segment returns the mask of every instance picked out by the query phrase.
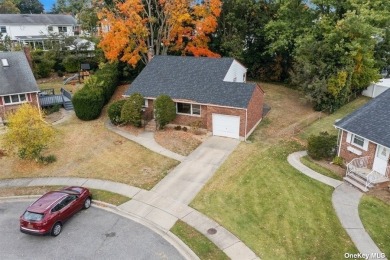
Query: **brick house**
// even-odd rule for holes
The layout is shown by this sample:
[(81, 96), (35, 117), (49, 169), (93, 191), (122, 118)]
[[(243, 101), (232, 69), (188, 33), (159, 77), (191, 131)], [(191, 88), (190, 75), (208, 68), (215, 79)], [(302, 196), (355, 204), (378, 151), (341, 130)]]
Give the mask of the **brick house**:
[(170, 96), (176, 104), (177, 116), (172, 123), (180, 125), (190, 125), (195, 122), (215, 135), (222, 136), (244, 140), (251, 134), (262, 119), (263, 110), (264, 92), (258, 84), (246, 82), (246, 68), (241, 64), (232, 58), (215, 58), (172, 56), (155, 56), (151, 60), (126, 91), (124, 96), (128, 96), (135, 92), (143, 95), (145, 99), (145, 114), (147, 118), (153, 118), (153, 101), (160, 95), (164, 94)]
[(35, 79), (28, 61), (24, 52), (0, 52), (0, 117), (5, 117), (6, 113), (16, 109), (21, 104), (28, 102), (39, 107), (38, 86)]
[(336, 123), (335, 126), (339, 131), (339, 136), (338, 155), (348, 162), (345, 180), (364, 191), (378, 184), (385, 185), (389, 182), (390, 174), (390, 90), (386, 90), (385, 92), (373, 99), (363, 106), (345, 117)]

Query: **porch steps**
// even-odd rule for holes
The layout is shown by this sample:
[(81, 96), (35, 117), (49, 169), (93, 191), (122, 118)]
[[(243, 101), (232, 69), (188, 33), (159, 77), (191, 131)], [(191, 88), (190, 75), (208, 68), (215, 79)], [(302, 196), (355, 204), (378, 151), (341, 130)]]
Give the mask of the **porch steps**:
[(74, 110), (74, 109), (73, 105), (71, 101), (66, 101), (65, 100), (64, 105), (65, 110)]
[(359, 181), (358, 181), (354, 178), (352, 177), (351, 179), (351, 175), (349, 176), (347, 176), (343, 178), (345, 182), (349, 183), (350, 184), (356, 188), (364, 192), (368, 192), (370, 190), (365, 187), (365, 183), (363, 184)]
[(154, 132), (156, 131), (157, 127), (157, 125), (155, 119), (150, 120), (148, 123), (147, 123), (145, 127), (145, 131)]

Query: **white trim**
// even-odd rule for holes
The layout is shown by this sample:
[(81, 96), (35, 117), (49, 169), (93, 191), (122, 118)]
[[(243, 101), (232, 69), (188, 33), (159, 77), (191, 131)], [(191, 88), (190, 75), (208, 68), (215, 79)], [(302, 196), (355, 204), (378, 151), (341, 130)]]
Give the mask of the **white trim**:
[(351, 132), (347, 132), (346, 141), (347, 143), (351, 143), (352, 139), (352, 133)]
[(17, 95), (22, 94), (37, 93), (41, 92), (39, 91), (31, 91), (29, 92), (22, 92), (18, 93), (6, 94), (0, 95), (0, 97), (8, 96), (13, 95), (19, 94)]
[[(382, 145), (383, 147), (384, 145), (377, 142), (371, 140), (367, 138), (363, 138), (366, 140), (372, 143), (378, 145)], [(348, 131), (342, 128), (334, 126), (336, 127), (334, 128), (340, 129), (348, 133)], [(384, 146), (388, 148), (390, 149), (390, 147)]]
[[(199, 104), (190, 103), (186, 102), (175, 102), (176, 110), (176, 114), (181, 115), (191, 116), (196, 117), (201, 117), (202, 109), (201, 110), (201, 105)], [(190, 113), (182, 113), (178, 112), (178, 103), (185, 104), (189, 104), (190, 106)], [(199, 114), (193, 114), (193, 108), (192, 106), (194, 105), (199, 105)]]
[[(7, 97), (9, 97), (11, 102), (9, 103), (5, 102), (5, 98), (6, 96), (4, 96), (3, 97), (3, 101), (5, 106), (17, 105), (20, 104), (26, 103), (30, 102), (28, 100), (27, 94), (11, 94), (13, 95), (8, 95)], [(17, 102), (13, 102), (12, 100), (12, 96), (18, 96), (19, 101)], [(24, 95), (25, 99), (24, 101), (21, 101), (21, 96), (22, 96)]]
[(339, 136), (340, 134), (340, 130), (341, 132), (341, 136), (339, 141), (339, 145), (338, 143), (339, 146), (338, 149), (338, 155), (340, 158), (341, 148), (342, 144), (343, 136), (344, 131), (340, 129), (339, 130)]

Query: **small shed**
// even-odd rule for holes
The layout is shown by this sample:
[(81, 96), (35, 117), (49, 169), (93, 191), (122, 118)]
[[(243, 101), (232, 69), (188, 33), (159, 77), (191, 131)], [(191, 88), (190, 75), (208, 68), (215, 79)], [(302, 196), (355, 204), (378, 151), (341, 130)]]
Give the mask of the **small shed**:
[(390, 89), (390, 78), (385, 78), (381, 79), (377, 82), (370, 85), (367, 89), (362, 92), (362, 95), (374, 98), (381, 94), (388, 89)]

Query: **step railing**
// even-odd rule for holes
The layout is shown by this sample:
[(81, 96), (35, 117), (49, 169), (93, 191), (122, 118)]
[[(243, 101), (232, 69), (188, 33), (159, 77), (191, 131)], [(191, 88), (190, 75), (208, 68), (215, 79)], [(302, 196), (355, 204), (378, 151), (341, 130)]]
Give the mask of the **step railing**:
[(357, 172), (357, 169), (362, 168), (368, 168), (368, 162), (370, 157), (368, 156), (364, 156), (366, 157), (362, 157), (356, 158), (350, 161), (347, 165), (346, 177), (347, 176)]
[(370, 188), (369, 186), (375, 182), (380, 178), (380, 175), (373, 170), (374, 171), (372, 171), (367, 175), (366, 179), (366, 183), (365, 187), (368, 189)]
[(390, 178), (390, 164), (387, 168), (385, 175), (387, 178)]

